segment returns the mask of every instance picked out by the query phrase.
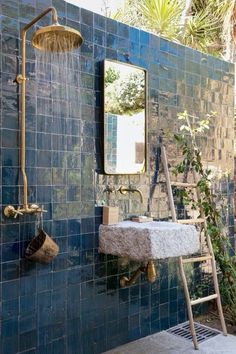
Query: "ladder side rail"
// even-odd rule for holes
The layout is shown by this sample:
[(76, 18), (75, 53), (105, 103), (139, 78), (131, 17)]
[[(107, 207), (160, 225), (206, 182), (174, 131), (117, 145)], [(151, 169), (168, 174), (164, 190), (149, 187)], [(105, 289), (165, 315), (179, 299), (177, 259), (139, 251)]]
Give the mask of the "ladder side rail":
[(194, 346), (195, 349), (199, 349), (198, 345), (195, 328), (194, 327), (194, 322), (193, 317), (192, 308), (188, 286), (185, 273), (184, 270), (182, 257), (179, 257), (179, 265), (180, 275), (182, 280), (184, 291), (187, 309), (189, 322), (190, 330)]
[(167, 189), (167, 190), (169, 201), (171, 212), (172, 220), (173, 222), (177, 222), (176, 212), (175, 209), (173, 196), (171, 184), (170, 180), (170, 176), (169, 172), (167, 159), (166, 150), (164, 146), (162, 146), (161, 149), (161, 153), (163, 166), (166, 179)]
[[(221, 298), (218, 281), (216, 268), (216, 264), (213, 247), (212, 244), (211, 239), (208, 233), (207, 227), (207, 223), (205, 215), (203, 210), (201, 206), (200, 207), (200, 211), (201, 217), (205, 218), (204, 225), (204, 229), (206, 240), (210, 255), (212, 256), (211, 262), (212, 266), (212, 270), (214, 289), (217, 296), (216, 300), (220, 319), (222, 330), (224, 335), (226, 336), (227, 334), (227, 330), (223, 313)], [(196, 189), (197, 194), (197, 198), (200, 199), (200, 192), (198, 186)], [(195, 182), (197, 183), (196, 171), (193, 171), (194, 181)]]

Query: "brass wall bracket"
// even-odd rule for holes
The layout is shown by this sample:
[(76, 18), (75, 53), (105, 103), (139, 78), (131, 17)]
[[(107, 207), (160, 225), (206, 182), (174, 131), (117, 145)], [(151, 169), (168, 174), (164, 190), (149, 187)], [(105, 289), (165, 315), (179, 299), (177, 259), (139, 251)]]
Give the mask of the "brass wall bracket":
[(126, 287), (135, 284), (137, 280), (142, 273), (145, 273), (147, 277), (149, 283), (151, 283), (155, 282), (157, 277), (156, 268), (154, 262), (155, 261), (150, 260), (147, 264), (146, 266), (140, 266), (133, 274), (130, 278), (129, 278), (125, 276), (121, 277), (120, 282), (120, 286), (122, 287)]
[(28, 208), (22, 207), (22, 209), (19, 205), (16, 209), (14, 206), (10, 205), (6, 206), (4, 209), (4, 215), (7, 217), (12, 217), (16, 218), (18, 216), (26, 214), (33, 214), (47, 212), (47, 211), (42, 208), (44, 207), (41, 207), (36, 204), (32, 204), (32, 205), (26, 207)]
[(19, 84), (21, 84), (25, 81), (28, 79), (25, 77), (24, 78), (22, 74), (18, 74), (16, 77), (15, 81)]

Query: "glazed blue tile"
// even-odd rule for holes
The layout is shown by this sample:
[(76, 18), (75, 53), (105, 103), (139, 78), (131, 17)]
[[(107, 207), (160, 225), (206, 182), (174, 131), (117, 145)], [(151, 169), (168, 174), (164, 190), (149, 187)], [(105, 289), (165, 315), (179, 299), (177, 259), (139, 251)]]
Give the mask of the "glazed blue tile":
[(82, 266), (86, 266), (92, 264), (93, 264), (94, 260), (94, 253), (93, 249), (88, 249), (84, 250), (82, 249), (80, 253), (80, 265)]
[(52, 0), (52, 5), (56, 7), (58, 14), (61, 17), (65, 17), (66, 9), (66, 3), (62, 0)]
[(54, 236), (54, 237), (65, 236), (67, 235), (68, 225), (67, 220), (55, 220), (54, 219), (52, 228), (52, 232)]
[(17, 204), (18, 202), (18, 187), (3, 187), (2, 190), (2, 203), (5, 204)]
[(18, 183), (19, 169), (16, 167), (6, 167), (2, 169), (2, 184), (5, 185), (17, 185)]
[(30, 295), (22, 296), (20, 298), (20, 314), (24, 316), (24, 315), (28, 315), (36, 312), (36, 298), (35, 294), (31, 293)]
[(2, 132), (2, 145), (3, 147), (12, 148), (16, 148), (18, 145), (18, 132), (13, 130), (5, 129), (3, 129)]
[(34, 330), (20, 334), (19, 338), (20, 348), (21, 351), (26, 351), (24, 350), (30, 349), (36, 346), (37, 344), (37, 331), (35, 330)]
[(69, 265), (68, 260), (68, 255), (65, 253), (61, 253), (63, 254), (60, 254), (56, 257), (55, 258), (53, 264), (53, 271), (64, 270), (62, 269), (67, 269)]
[(46, 150), (50, 150), (51, 148), (51, 134), (38, 133), (37, 136), (37, 149)]
[(20, 228), (19, 227), (19, 223), (15, 223), (15, 224), (2, 225), (1, 228), (1, 233), (2, 241), (3, 243), (10, 242), (16, 242), (20, 240), (20, 236), (19, 232)]
[(63, 237), (55, 238), (54, 236), (54, 242), (58, 245), (59, 249), (59, 253), (63, 253), (68, 252), (68, 241), (67, 237)]
[(42, 274), (38, 275), (37, 280), (37, 292), (41, 292), (50, 290), (52, 286), (52, 276), (49, 272), (49, 274)]
[(94, 28), (96, 28), (100, 29), (104, 31), (106, 28), (106, 17), (101, 16), (95, 13), (94, 16)]
[(8, 17), (4, 16), (3, 15), (1, 19), (1, 23), (2, 33), (5, 34), (11, 35), (17, 37), (18, 37), (19, 31), (19, 22), (15, 19)]
[(81, 282), (88, 281), (93, 279), (94, 272), (93, 270), (93, 266), (91, 265), (87, 265), (89, 266), (85, 266), (81, 268)]
[(161, 318), (160, 322), (160, 326), (161, 330), (165, 330), (169, 328), (170, 327), (169, 318), (170, 317), (165, 317), (167, 318)]
[(25, 160), (26, 166), (31, 167), (37, 166), (36, 165), (36, 150), (27, 149), (26, 147)]
[(37, 152), (37, 166), (40, 167), (50, 167), (52, 166), (51, 157), (52, 157), (52, 153), (51, 151), (39, 150)]
[(116, 36), (112, 34), (109, 34), (109, 32), (106, 38), (106, 46), (110, 48), (116, 49), (118, 42), (118, 36)]
[(63, 287), (67, 286), (67, 278), (68, 274), (67, 270), (63, 270), (63, 271), (54, 272), (53, 275), (53, 280), (52, 278), (53, 284), (53, 288), (55, 289), (59, 288), (63, 288)]
[(107, 32), (114, 33), (112, 34), (117, 34), (118, 24), (117, 22), (112, 19), (108, 18), (106, 18), (106, 26)]
[(82, 219), (81, 220), (81, 232), (84, 233), (89, 233), (94, 231), (94, 218), (84, 218)]
[(19, 299), (18, 298), (8, 301), (6, 301), (2, 303), (2, 319), (5, 320), (12, 317), (17, 316), (19, 313)]
[(16, 18), (17, 20), (18, 14), (19, 16), (18, 9), (19, 8), (16, 3), (12, 4), (6, 4), (2, 3), (2, 12), (1, 10), (2, 15), (12, 18)]
[(93, 25), (93, 13), (87, 10), (82, 8), (81, 11), (81, 23), (91, 26)]
[(107, 48), (105, 52), (106, 53), (105, 57), (110, 59), (113, 60), (117, 60), (118, 56), (117, 55), (117, 51), (109, 48)]
[(117, 32), (118, 36), (125, 37), (123, 38), (128, 38), (129, 34), (129, 28), (126, 24), (120, 23), (118, 23), (118, 30)]
[(61, 167), (61, 168), (66, 166), (66, 157), (65, 152), (52, 151), (51, 153), (52, 155), (52, 167)]
[(82, 234), (81, 237), (81, 248), (82, 250), (86, 250), (93, 249), (94, 247), (94, 234), (92, 233), (85, 233), (87, 234)]
[(19, 35), (13, 36), (12, 36), (7, 33), (2, 33), (2, 52), (7, 54), (8, 55), (16, 55), (18, 54), (19, 46), (19, 39), (16, 37)]
[(79, 235), (80, 233), (81, 221), (77, 219), (70, 219), (72, 220), (68, 220), (68, 235)]
[(145, 45), (149, 44), (150, 34), (141, 30), (140, 31), (140, 43), (147, 44)]
[[(36, 315), (34, 312), (33, 314), (29, 314), (24, 316), (20, 316), (19, 331), (22, 334), (29, 332), (36, 329), (36, 323), (37, 323), (36, 319)], [(29, 347), (31, 347), (30, 345)]]
[(6, 337), (11, 337), (18, 334), (18, 324), (17, 317), (13, 317), (13, 318), (3, 321), (2, 322), (2, 333), (3, 337), (8, 338)]
[(163, 303), (169, 302), (169, 289), (165, 289), (167, 290), (162, 290), (160, 293), (160, 304), (164, 304)]
[(51, 201), (52, 197), (52, 188), (47, 186), (38, 186), (37, 189), (37, 200), (40, 204), (45, 203), (49, 203)]
[(129, 27), (129, 40), (137, 43), (139, 42), (139, 30), (135, 28), (131, 27)]
[(78, 7), (68, 3), (66, 5), (67, 16), (70, 20), (79, 21), (80, 17), (80, 9)]
[(17, 260), (13, 262), (12, 261), (10, 262), (2, 263), (2, 281), (5, 281), (17, 279), (19, 278), (20, 270), (20, 264), (19, 260)]
[(84, 40), (91, 42), (92, 42), (93, 35), (93, 31), (91, 27), (85, 24), (81, 24), (81, 32), (83, 35)]
[(0, 344), (1, 352), (3, 353), (14, 354), (18, 352), (18, 337), (16, 332), (14, 335), (10, 337), (6, 337), (2, 339)]

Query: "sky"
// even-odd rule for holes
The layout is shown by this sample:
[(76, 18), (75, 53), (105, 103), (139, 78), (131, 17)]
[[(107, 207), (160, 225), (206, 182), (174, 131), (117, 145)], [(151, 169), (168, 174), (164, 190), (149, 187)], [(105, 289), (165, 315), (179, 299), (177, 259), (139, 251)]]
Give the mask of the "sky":
[(106, 3), (108, 7), (109, 5), (109, 11), (110, 9), (111, 13), (115, 12), (117, 9), (118, 8), (122, 6), (124, 2), (124, 0), (80, 0), (65, 0), (69, 3), (77, 5), (78, 7), (85, 8), (92, 11), (96, 13), (103, 14), (104, 16), (104, 12), (101, 11), (102, 7), (104, 10), (104, 3)]

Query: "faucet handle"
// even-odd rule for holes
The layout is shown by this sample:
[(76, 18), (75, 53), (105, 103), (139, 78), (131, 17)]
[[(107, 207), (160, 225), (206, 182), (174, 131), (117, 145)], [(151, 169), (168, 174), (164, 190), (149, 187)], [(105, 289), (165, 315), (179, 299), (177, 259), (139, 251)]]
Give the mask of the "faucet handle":
[(105, 190), (104, 191), (108, 193), (115, 193), (116, 191), (115, 187), (113, 186), (107, 185)]
[(12, 217), (16, 218), (18, 215), (22, 215), (24, 214), (20, 211), (20, 207), (17, 208), (17, 209), (13, 206), (11, 205), (9, 205), (5, 207), (3, 213), (4, 211), (4, 215), (7, 217)]
[(20, 206), (18, 206), (17, 209), (16, 209), (13, 211), (15, 215), (14, 216), (15, 219), (18, 215), (23, 215), (23, 214), (20, 210)]

